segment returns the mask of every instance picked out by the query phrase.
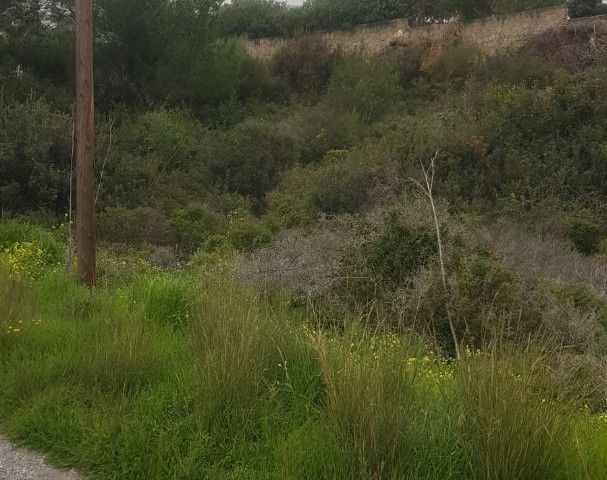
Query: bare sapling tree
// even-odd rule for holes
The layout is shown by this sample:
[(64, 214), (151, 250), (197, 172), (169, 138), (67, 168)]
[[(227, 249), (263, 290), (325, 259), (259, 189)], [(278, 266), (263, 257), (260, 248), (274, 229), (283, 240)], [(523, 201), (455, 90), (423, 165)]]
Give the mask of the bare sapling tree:
[(436, 231), (440, 271), (445, 298), (445, 307), (454, 346), (456, 358), (460, 359), (460, 350), (452, 314), (450, 293), (444, 258), (444, 253), (441, 234), (441, 230), (433, 194), (433, 189), (436, 170), (436, 161), (439, 154), (438, 148), (432, 158), (427, 168), (420, 159), (420, 166), (422, 171), (424, 183), (412, 178), (408, 179), (417, 186), (424, 194), (428, 198), (432, 211), (434, 224)]
[(97, 189), (95, 197), (95, 204), (97, 204), (103, 184), (106, 166), (111, 152), (113, 140), (113, 135), (114, 119), (110, 119), (108, 130), (108, 145), (106, 153), (101, 167), (101, 171), (99, 176), (99, 180), (97, 185)]

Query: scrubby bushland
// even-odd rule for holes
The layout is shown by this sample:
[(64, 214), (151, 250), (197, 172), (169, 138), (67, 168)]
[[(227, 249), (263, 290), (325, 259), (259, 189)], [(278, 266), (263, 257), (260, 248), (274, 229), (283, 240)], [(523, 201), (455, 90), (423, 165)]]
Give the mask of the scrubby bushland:
[(399, 78), (400, 86), (407, 87), (411, 85), (415, 79), (419, 77), (421, 73), (424, 53), (428, 46), (420, 42), (419, 44), (407, 44), (401, 45), (397, 43), (391, 45), (385, 50), (384, 55), (388, 58), (388, 62), (392, 62)]
[(296, 145), (296, 141), (289, 132), (279, 128), (275, 125), (267, 122), (251, 119), (244, 122), (222, 137), (217, 150), (208, 161), (208, 170), (212, 180), (220, 189), (239, 193), (250, 198), (255, 202), (258, 210), (266, 192), (272, 188), (278, 183), (279, 175), (297, 162), (299, 153)]
[[(99, 4), (97, 163), (98, 170), (99, 286), (94, 292), (79, 288), (71, 278), (67, 234), (72, 104), (66, 51), (56, 48), (68, 32), (70, 9), (41, 11), (17, 1), (0, 17), (3, 99), (0, 105), (0, 309), (0, 431), (94, 476), (140, 478), (375, 478), (592, 478), (606, 470), (602, 426), (606, 388), (604, 357), (607, 350), (607, 203), (604, 39), (599, 29), (591, 52), (588, 32), (579, 32), (584, 48), (567, 31), (549, 32), (520, 49), (487, 56), (462, 44), (431, 53), (396, 44), (377, 57), (335, 54), (312, 34), (280, 52), (268, 68), (247, 56), (241, 43), (216, 37), (221, 15), (213, 2), (104, 1)], [(326, 8), (326, 22), (348, 22), (361, 12), (373, 19), (405, 4), (334, 2), (310, 2), (303, 10), (252, 2), (236, 2), (228, 15), (259, 6), (289, 15)], [(465, 6), (472, 16), (498, 8), (498, 2), (419, 2), (406, 5), (420, 24), (442, 18)], [(432, 205), (415, 184), (431, 157), (435, 162), (432, 190), (446, 274), (443, 284)], [(463, 359), (456, 360), (449, 324), (453, 323)]]
[(273, 74), (279, 78), (289, 89), (298, 93), (320, 93), (330, 81), (335, 65), (340, 55), (331, 49), (327, 43), (320, 36), (306, 35), (284, 45), (272, 57), (270, 68)]
[(599, 15), (607, 13), (607, 9), (603, 3), (599, 0), (569, 0), (569, 12), (571, 17), (581, 17), (595, 15)]
[(70, 127), (70, 116), (52, 111), (45, 101), (32, 99), (24, 103), (12, 102), (6, 99), (1, 99), (0, 104), (0, 206), (3, 211), (9, 211), (17, 213), (40, 209), (55, 211), (67, 202), (69, 189), (69, 162), (71, 147)]
[(330, 151), (344, 151), (360, 145), (365, 142), (370, 133), (369, 129), (363, 124), (359, 115), (353, 111), (335, 111), (325, 101), (312, 106), (305, 106), (295, 109), (291, 114), (288, 121), (294, 133), (299, 140), (299, 147), (301, 151), (301, 163), (305, 165), (320, 162)]
[(549, 30), (530, 39), (527, 43), (527, 50), (548, 60), (559, 67), (571, 72), (582, 70), (596, 63), (605, 47), (605, 38), (607, 34), (607, 29), (600, 24), (598, 26), (577, 28), (565, 27)]
[(476, 69), (480, 61), (480, 57), (479, 53), (475, 48), (465, 44), (460, 44), (447, 48), (438, 59), (431, 64), (430, 69), (430, 77), (434, 80), (453, 82), (461, 82), (467, 79), (471, 72)]
[[(218, 5), (215, 1), (174, 2), (167, 7), (162, 0), (151, 0), (147, 2), (103, 0), (95, 11), (97, 36), (96, 68), (97, 76), (97, 110), (108, 114), (118, 105), (129, 108), (150, 108), (162, 106), (183, 107), (193, 110), (198, 117), (208, 119), (221, 117), (220, 106), (234, 98), (243, 101), (253, 98), (262, 98), (268, 94), (268, 80), (245, 53), (241, 45), (233, 41), (219, 41), (209, 22)], [(68, 2), (57, 2), (51, 6), (10, 1), (3, 12), (1, 27), (3, 32), (0, 56), (3, 60), (0, 72), (4, 84), (11, 85), (20, 96), (51, 94), (47, 100), (70, 112), (73, 72), (70, 35), (73, 11)], [(15, 80), (17, 66), (24, 75)]]
[[(458, 210), (482, 204), (489, 210), (525, 210), (550, 195), (564, 204), (570, 223), (559, 231), (585, 253), (598, 253), (604, 232), (604, 218), (592, 212), (601, 211), (603, 184), (599, 166), (603, 156), (602, 97), (601, 36), (597, 31), (597, 55), (588, 57), (576, 72), (559, 61), (560, 46), (549, 48), (539, 36), (523, 49), (486, 58), (463, 44), (447, 49), (429, 65), (419, 51), (390, 51), (378, 58), (334, 54), (314, 36), (303, 37), (308, 47), (282, 51), (273, 62), (274, 80), (268, 70), (251, 60), (235, 42), (217, 42), (208, 48), (222, 50), (225, 64), (209, 82), (238, 85), (220, 98), (210, 98), (221, 89), (186, 86), (189, 98), (181, 97), (179, 79), (170, 87), (147, 78), (146, 103), (114, 99), (100, 109), (105, 115), (99, 118), (97, 156), (100, 185), (98, 202), (102, 238), (171, 245), (192, 253), (213, 237), (208, 248), (226, 235), (229, 212), (238, 210), (249, 216), (243, 232), (232, 235), (233, 243), (255, 245), (266, 242), (269, 229), (275, 233), (285, 227), (311, 225), (323, 214), (358, 213), (388, 202), (417, 170), (419, 159), (427, 158), (439, 147), (437, 190)], [(25, 101), (22, 90), (35, 77), (37, 69), (26, 63), (27, 52), (10, 49), (26, 32), (16, 27), (6, 38), (4, 54), (23, 56), (24, 76), (17, 78), (14, 70), (2, 70), (7, 82), (2, 132), (7, 154), (2, 189), (3, 210), (9, 214), (39, 209), (42, 204), (56, 219), (67, 211), (71, 107), (55, 96), (56, 88), (38, 78), (33, 98)], [(122, 18), (144, 37), (160, 26), (136, 21), (137, 4)], [(114, 81), (129, 79), (131, 88), (142, 79), (128, 69)], [(193, 220), (195, 209), (205, 210), (214, 221)], [(166, 93), (168, 100), (159, 108), (154, 88)], [(143, 49), (140, 62), (152, 61), (154, 52)], [(229, 196), (238, 197), (238, 206), (221, 206)], [(194, 32), (206, 28), (202, 17), (191, 25)], [(120, 15), (109, 2), (103, 15)], [(46, 115), (42, 131), (33, 112)], [(134, 226), (119, 233), (119, 223), (124, 220)], [(266, 96), (278, 82), (282, 94)], [(175, 19), (184, 14), (181, 8), (166, 14)], [(190, 218), (197, 226), (188, 228), (182, 218)], [(22, 146), (39, 142), (36, 152)], [(208, 65), (215, 57), (209, 54), (200, 65)], [(112, 96), (121, 90), (117, 84), (110, 88)], [(263, 227), (256, 223), (258, 215), (264, 215)], [(44, 92), (47, 100), (33, 100)], [(39, 37), (29, 36), (28, 41), (36, 43)], [(10, 120), (21, 111), (30, 113)], [(44, 184), (35, 179), (44, 173)], [(38, 131), (36, 140), (27, 132)]]
[[(591, 53), (589, 30), (575, 39), (567, 29), (539, 35), (522, 48), (487, 56), (466, 45), (454, 45), (431, 57), (412, 47), (393, 46), (378, 57), (333, 52), (317, 36), (308, 35), (279, 51), (268, 68), (250, 59), (239, 42), (216, 39), (215, 21), (222, 15), (212, 4), (199, 4), (192, 19), (190, 6), (180, 2), (160, 12), (154, 0), (146, 12), (131, 1), (122, 15), (114, 1), (103, 2), (101, 29), (109, 40), (101, 46), (97, 144), (99, 236), (110, 249), (168, 252), (165, 264), (219, 265), (228, 270), (231, 258), (239, 258), (239, 274), (266, 282), (294, 288), (295, 305), (299, 305), (303, 291), (329, 306), (322, 318), (363, 311), (394, 325), (433, 333), (444, 347), (448, 310), (455, 314), (460, 341), (481, 345), (487, 327), (501, 321), (517, 321), (529, 332), (548, 327), (578, 350), (602, 351), (604, 288), (598, 288), (607, 232), (605, 158), (605, 67), (601, 63), (604, 38), (599, 30)], [(28, 48), (60, 33), (67, 20), (57, 18), (57, 31), (29, 16), (6, 26), (0, 51), (7, 62), (0, 73), (6, 81), (0, 128), (0, 198), (4, 215), (26, 214), (54, 225), (68, 211), (71, 106), (59, 68), (50, 72)], [(553, 283), (561, 279), (549, 262), (530, 272), (521, 272), (513, 247), (470, 240), (487, 222), (509, 221), (521, 242), (536, 234), (554, 240), (565, 263), (585, 266), (589, 274), (568, 274), (564, 294)], [(434, 156), (437, 167), (433, 185), (445, 238), (449, 285), (445, 295), (436, 261), (435, 229), (428, 211), (410, 188), (423, 162)], [(492, 11), (507, 7), (494, 1), (414, 5), (419, 21), (451, 10)], [(272, 281), (258, 271), (260, 262), (287, 264), (297, 241), (310, 252), (295, 263), (301, 272)], [(123, 71), (104, 63), (112, 51), (125, 65)], [(230, 15), (262, 3), (238, 2), (231, 6)], [(303, 10), (342, 8), (338, 3), (322, 2)], [(380, 5), (366, 5), (370, 15), (387, 10)], [(264, 5), (286, 14), (295, 10), (279, 5)], [(590, 288), (592, 302), (575, 289)], [(177, 32), (173, 23), (183, 20), (187, 28)], [(580, 323), (583, 334), (574, 335), (572, 325)], [(347, 223), (347, 228), (330, 228), (334, 221)], [(331, 264), (321, 276), (323, 261)]]
[(336, 67), (328, 87), (326, 102), (332, 109), (338, 111), (348, 111), (355, 112), (364, 123), (372, 123), (381, 119), (390, 109), (394, 104), (398, 95), (398, 77), (393, 65), (380, 59), (368, 58), (357, 55), (351, 55), (341, 59)]
[(214, 23), (222, 37), (246, 35), (252, 39), (267, 37), (274, 37), (290, 35), (296, 29), (300, 10), (289, 6), (285, 3), (272, 0), (237, 0), (223, 6), (217, 13)]
[[(262, 297), (205, 269), (167, 274), (131, 255), (128, 267), (110, 254), (99, 287), (93, 291), (83, 288), (53, 263), (41, 265), (38, 277), (27, 276), (33, 258), (19, 255), (14, 271), (3, 252), (0, 257), (0, 306), (7, 313), (0, 318), (0, 429), (22, 445), (48, 452), (50, 461), (79, 469), (84, 475), (149, 479), (197, 477), (270, 479), (299, 478), (402, 478), (497, 479), (505, 477), (583, 479), (599, 480), (606, 465), (604, 438), (607, 429), (600, 402), (589, 402), (605, 367), (521, 332), (500, 333), (500, 326), (490, 332), (489, 349), (465, 349), (462, 360), (446, 359), (417, 334), (392, 332), (384, 321), (371, 332), (364, 317), (348, 314), (336, 328), (320, 328), (317, 315), (306, 315), (277, 298)], [(43, 229), (15, 222), (1, 222), (1, 242), (27, 242), (37, 249), (57, 242)]]
[[(371, 2), (360, 2), (356, 0), (307, 0), (302, 7), (291, 7), (284, 3), (273, 0), (238, 0), (223, 6), (214, 18), (214, 24), (222, 35), (238, 36), (245, 35), (252, 38), (293, 35), (304, 30), (320, 30), (349, 28), (359, 24), (381, 22), (399, 18), (408, 18), (412, 24), (420, 25), (431, 24), (459, 16), (467, 21), (494, 14), (498, 15), (565, 4), (565, 0), (534, 0), (530, 1), (516, 0), (382, 0)], [(602, 11), (596, 0), (578, 0), (570, 3), (571, 16), (580, 16), (597, 14)]]
[(556, 67), (545, 59), (538, 55), (532, 53), (521, 51), (505, 51), (489, 58), (479, 66), (478, 75), (483, 80), (515, 85), (524, 84), (537, 87), (544, 87), (553, 84), (559, 73)]
[(294, 228), (285, 230), (272, 239), (269, 244), (248, 254), (241, 255), (235, 260), (234, 271), (237, 278), (251, 285), (262, 286), (265, 291), (271, 293), (283, 289), (287, 289), (295, 293), (294, 300), (296, 296), (310, 297), (327, 292), (339, 281), (342, 273), (343, 257), (355, 247), (364, 243), (365, 239), (358, 229), (356, 221), (353, 217), (342, 217), (334, 220), (327, 220), (319, 226), (313, 229)]
[(469, 225), (464, 229), (442, 204), (439, 208), (449, 290), (445, 298), (438, 262), (436, 236), (429, 206), (419, 199), (412, 202), (404, 202), (400, 208), (385, 217), (379, 209), (359, 216), (341, 216), (314, 233), (299, 229), (284, 233), (261, 250), (240, 258), (235, 269), (236, 277), (262, 285), (271, 292), (287, 287), (296, 305), (301, 301), (301, 295), (332, 313), (322, 317), (334, 321), (333, 317), (346, 311), (365, 312), (370, 323), (389, 321), (395, 329), (411, 328), (430, 334), (449, 351), (451, 342), (446, 308), (448, 304), (461, 343), (483, 346), (492, 330), (502, 323), (520, 333), (548, 332), (556, 339), (580, 351), (604, 352), (607, 327), (604, 276), (602, 262), (573, 251), (574, 244), (567, 244), (565, 239), (540, 242), (529, 233), (506, 227), (487, 229), (482, 225)]

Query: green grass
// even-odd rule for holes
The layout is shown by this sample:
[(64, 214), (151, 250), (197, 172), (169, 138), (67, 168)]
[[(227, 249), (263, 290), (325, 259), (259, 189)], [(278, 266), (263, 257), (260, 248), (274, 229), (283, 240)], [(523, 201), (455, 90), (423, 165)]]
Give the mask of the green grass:
[(227, 280), (194, 273), (170, 274), (148, 270), (114, 286), (106, 282), (93, 292), (78, 286), (63, 270), (49, 267), (36, 279), (20, 278), (0, 262), (0, 431), (21, 445), (47, 453), (56, 465), (73, 466), (90, 478), (109, 479), (470, 479), (601, 479), (607, 465), (607, 422), (585, 409), (575, 395), (567, 395), (555, 379), (552, 356), (533, 349), (496, 349), (455, 362), (431, 353), (422, 340), (411, 336), (369, 332), (353, 320), (341, 331), (319, 330), (282, 303), (261, 298)]

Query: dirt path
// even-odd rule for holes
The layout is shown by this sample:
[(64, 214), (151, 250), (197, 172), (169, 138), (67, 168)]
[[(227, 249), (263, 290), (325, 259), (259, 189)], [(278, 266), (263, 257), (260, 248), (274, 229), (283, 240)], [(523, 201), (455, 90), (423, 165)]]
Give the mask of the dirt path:
[(82, 480), (82, 478), (73, 471), (61, 471), (47, 466), (42, 455), (13, 447), (8, 441), (0, 437), (0, 480)]

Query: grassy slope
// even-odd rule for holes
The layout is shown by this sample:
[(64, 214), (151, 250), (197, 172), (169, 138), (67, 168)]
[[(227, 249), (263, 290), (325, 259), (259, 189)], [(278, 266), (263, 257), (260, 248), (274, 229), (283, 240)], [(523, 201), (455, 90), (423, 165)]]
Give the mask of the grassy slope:
[(42, 265), (30, 270), (36, 280), (18, 279), (5, 264), (0, 271), (0, 394), (0, 430), (16, 442), (48, 453), (56, 464), (74, 466), (93, 478), (326, 479), (360, 478), (511, 479), (600, 479), (607, 466), (607, 455), (603, 448), (607, 433), (607, 422), (587, 413), (551, 379), (549, 359), (530, 350), (507, 353), (495, 351), (469, 357), (456, 364), (430, 354), (418, 340), (391, 334), (369, 334), (354, 324), (342, 332), (319, 332), (279, 303), (269, 303), (219, 279), (192, 273), (171, 275), (146, 269), (91, 292), (77, 286), (59, 270)]

